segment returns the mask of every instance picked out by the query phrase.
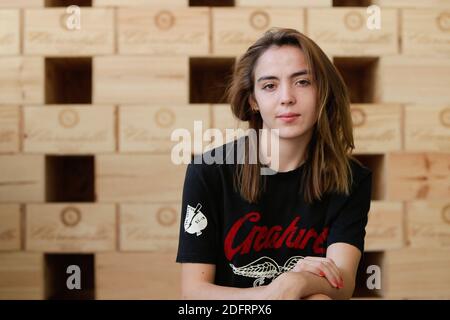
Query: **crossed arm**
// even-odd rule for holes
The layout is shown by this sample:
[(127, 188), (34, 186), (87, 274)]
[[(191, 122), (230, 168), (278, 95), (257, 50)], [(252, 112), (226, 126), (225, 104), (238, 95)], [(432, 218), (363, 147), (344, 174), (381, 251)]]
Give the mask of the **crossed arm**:
[(215, 266), (211, 264), (183, 263), (182, 268), (182, 299), (213, 299), (222, 300), (229, 299), (234, 300), (243, 299), (247, 300), (304, 299), (326, 298), (337, 299), (350, 299), (353, 293), (357, 268), (362, 253), (355, 247), (345, 243), (334, 243), (327, 248), (326, 258), (307, 258), (300, 260), (293, 271), (284, 273), (266, 286), (247, 288), (237, 288), (214, 285)]

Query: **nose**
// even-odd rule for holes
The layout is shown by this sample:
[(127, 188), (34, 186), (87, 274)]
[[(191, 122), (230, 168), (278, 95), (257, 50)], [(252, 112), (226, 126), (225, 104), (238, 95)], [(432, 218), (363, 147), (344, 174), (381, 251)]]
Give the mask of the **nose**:
[(281, 89), (281, 105), (285, 106), (287, 105), (291, 105), (295, 104), (295, 97), (292, 91), (292, 88), (288, 85), (284, 85)]

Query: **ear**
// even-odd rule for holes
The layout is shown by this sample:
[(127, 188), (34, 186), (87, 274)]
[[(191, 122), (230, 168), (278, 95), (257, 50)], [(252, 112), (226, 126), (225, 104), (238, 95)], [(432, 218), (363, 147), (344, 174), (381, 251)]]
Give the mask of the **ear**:
[(253, 94), (250, 94), (249, 99), (248, 97), (248, 102), (251, 107), (252, 111), (257, 112), (259, 109), (258, 105), (255, 99), (254, 98)]

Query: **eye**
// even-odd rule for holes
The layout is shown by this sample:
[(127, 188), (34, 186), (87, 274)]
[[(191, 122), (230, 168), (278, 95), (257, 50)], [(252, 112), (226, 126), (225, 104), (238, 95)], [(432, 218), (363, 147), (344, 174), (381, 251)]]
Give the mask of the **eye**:
[(262, 88), (264, 90), (273, 90), (275, 87), (276, 86), (272, 83), (267, 83), (269, 84), (265, 84)]
[(298, 84), (303, 87), (305, 87), (311, 84), (311, 82), (309, 80), (305, 79), (301, 79), (297, 81), (296, 84)]

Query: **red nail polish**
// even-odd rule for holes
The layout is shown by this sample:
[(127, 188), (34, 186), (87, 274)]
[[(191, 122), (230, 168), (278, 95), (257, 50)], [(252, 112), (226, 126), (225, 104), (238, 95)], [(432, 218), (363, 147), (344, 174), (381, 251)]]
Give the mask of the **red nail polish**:
[(325, 273), (321, 271), (320, 270), (319, 275), (323, 277), (324, 275), (325, 277)]

